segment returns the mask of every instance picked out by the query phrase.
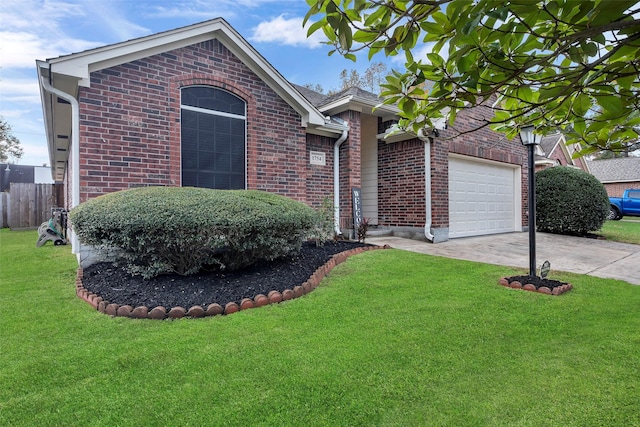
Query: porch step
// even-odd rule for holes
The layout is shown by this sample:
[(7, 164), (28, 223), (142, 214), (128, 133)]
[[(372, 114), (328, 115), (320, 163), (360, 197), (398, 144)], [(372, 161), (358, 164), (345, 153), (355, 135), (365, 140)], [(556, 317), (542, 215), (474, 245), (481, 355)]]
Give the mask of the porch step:
[(367, 232), (367, 237), (384, 237), (393, 236), (393, 231), (390, 229), (369, 229)]

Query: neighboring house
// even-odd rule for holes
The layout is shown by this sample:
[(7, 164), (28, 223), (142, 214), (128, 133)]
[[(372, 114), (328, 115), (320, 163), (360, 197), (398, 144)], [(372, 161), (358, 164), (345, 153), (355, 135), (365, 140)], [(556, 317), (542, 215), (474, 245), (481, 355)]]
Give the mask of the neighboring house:
[(555, 166), (564, 166), (575, 167), (583, 170), (589, 173), (588, 164), (584, 158), (573, 159), (572, 157), (579, 147), (573, 144), (567, 146), (565, 136), (560, 133), (555, 133), (543, 137), (536, 156), (535, 163), (535, 167), (536, 171)]
[(58, 207), (58, 200), (63, 200), (62, 185), (56, 185), (52, 179), (51, 168), (44, 166), (38, 166), (20, 165), (8, 163), (0, 163), (0, 227), (23, 228), (36, 227), (51, 216), (51, 208)]
[(623, 157), (610, 159), (589, 161), (589, 169), (594, 176), (604, 185), (607, 192), (610, 197), (621, 197), (625, 189), (640, 189), (640, 157)]
[[(222, 18), (74, 54), (36, 62), (54, 178), (66, 181), (68, 209), (90, 198), (113, 191), (148, 185), (192, 186), (228, 189), (259, 189), (278, 193), (318, 207), (327, 198), (336, 206), (335, 229), (347, 235), (354, 230), (352, 189), (361, 189), (362, 215), (380, 229), (388, 229), (399, 235), (439, 242), (457, 237), (522, 230), (526, 220), (527, 168), (526, 151), (518, 139), (511, 141), (485, 127), (473, 133), (455, 137), (452, 129), (431, 130), (423, 135), (398, 134), (384, 140), (388, 128), (398, 119), (396, 106), (380, 106), (378, 97), (355, 87), (327, 97), (289, 82)], [(493, 112), (483, 106), (458, 114), (456, 131), (467, 131), (483, 123)]]
[(0, 163), (0, 192), (8, 191), (11, 183), (54, 184), (52, 179), (51, 168), (44, 166), (38, 166), (20, 165), (8, 163)]

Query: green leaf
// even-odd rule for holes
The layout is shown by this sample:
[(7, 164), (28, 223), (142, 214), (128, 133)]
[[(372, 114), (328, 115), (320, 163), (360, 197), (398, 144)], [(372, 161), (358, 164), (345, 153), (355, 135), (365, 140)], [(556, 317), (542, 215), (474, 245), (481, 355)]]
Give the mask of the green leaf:
[(333, 43), (336, 41), (336, 34), (334, 30), (329, 26), (325, 25), (321, 27), (323, 31), (323, 32), (329, 41)]
[(578, 119), (573, 122), (573, 127), (576, 133), (580, 135), (582, 135), (585, 133), (586, 127), (585, 121), (582, 119)]
[(458, 59), (457, 64), (458, 70), (462, 73), (466, 73), (470, 70), (471, 70), (474, 64), (476, 59), (475, 56), (467, 54), (462, 54)]
[(379, 35), (377, 32), (369, 31), (357, 30), (353, 35), (353, 40), (357, 42), (364, 43), (368, 43), (373, 41), (377, 39)]
[(402, 48), (406, 51), (410, 51), (416, 44), (418, 37), (419, 33), (415, 28), (411, 27), (402, 43)]
[(611, 95), (601, 96), (597, 98), (597, 102), (603, 109), (603, 116), (608, 117), (618, 117), (624, 112), (624, 108), (623, 101), (619, 98), (615, 96)]
[(584, 93), (578, 95), (575, 99), (573, 103), (573, 111), (577, 116), (584, 117), (592, 106), (592, 102), (590, 97)]
[(584, 54), (590, 57), (596, 56), (598, 53), (598, 48), (596, 44), (594, 43), (583, 43), (582, 46)]
[(427, 57), (431, 63), (435, 66), (441, 67), (444, 63), (444, 62), (443, 58), (438, 54), (432, 52), (427, 54)]
[(415, 109), (416, 105), (415, 101), (411, 98), (404, 98), (399, 102), (398, 106), (404, 113), (406, 117), (412, 117)]
[(382, 20), (385, 15), (389, 13), (388, 9), (384, 7), (380, 7), (373, 11), (370, 15), (366, 15), (365, 19), (364, 24), (365, 27), (369, 27), (373, 26), (378, 22), (376, 21)]
[(309, 27), (307, 31), (307, 37), (311, 36), (314, 33), (324, 25), (326, 24), (326, 21), (324, 20), (320, 20), (314, 23), (310, 26)]
[(477, 15), (471, 20), (465, 23), (461, 30), (462, 34), (467, 35), (468, 35), (477, 28), (478, 25), (482, 17), (483, 16)]
[(429, 35), (434, 36), (438, 36), (442, 34), (444, 34), (444, 28), (438, 24), (433, 22), (432, 22), (425, 21), (420, 23), (420, 28), (424, 31)]
[(339, 30), (338, 34), (339, 38), (339, 42), (342, 49), (346, 51), (350, 50), (352, 45), (352, 35), (351, 28), (348, 21), (345, 19), (341, 19), (339, 26)]

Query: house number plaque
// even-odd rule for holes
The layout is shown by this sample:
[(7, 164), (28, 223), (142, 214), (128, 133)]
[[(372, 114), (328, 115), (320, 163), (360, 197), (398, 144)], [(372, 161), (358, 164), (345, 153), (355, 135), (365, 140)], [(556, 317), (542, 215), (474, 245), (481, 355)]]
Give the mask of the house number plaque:
[(310, 164), (315, 165), (320, 165), (325, 166), (326, 164), (326, 153), (322, 152), (312, 151), (310, 151)]

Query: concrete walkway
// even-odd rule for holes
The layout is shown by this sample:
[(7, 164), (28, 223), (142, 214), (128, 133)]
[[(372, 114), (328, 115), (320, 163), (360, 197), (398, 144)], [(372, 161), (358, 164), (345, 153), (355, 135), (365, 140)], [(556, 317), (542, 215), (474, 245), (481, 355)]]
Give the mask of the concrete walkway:
[[(551, 271), (564, 271), (590, 275), (598, 277), (620, 279), (640, 286), (640, 245), (629, 244), (593, 239), (542, 233), (536, 233), (536, 259), (538, 267), (547, 259), (551, 265)], [(442, 243), (435, 244), (397, 237), (369, 237), (365, 242), (378, 245), (388, 245), (394, 248), (445, 257), (529, 269), (529, 236), (527, 232), (453, 239)]]

